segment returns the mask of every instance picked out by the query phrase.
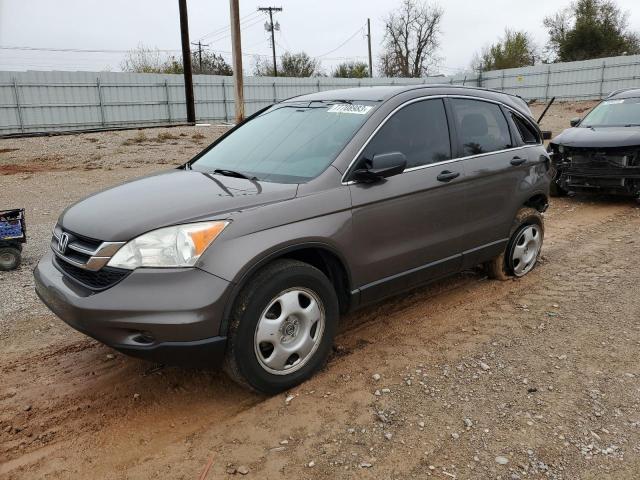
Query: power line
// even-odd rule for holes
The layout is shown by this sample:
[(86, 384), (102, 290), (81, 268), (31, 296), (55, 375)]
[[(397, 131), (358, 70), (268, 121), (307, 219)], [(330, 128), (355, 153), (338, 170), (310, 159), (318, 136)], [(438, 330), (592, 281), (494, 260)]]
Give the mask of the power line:
[[(228, 38), (231, 37), (231, 33), (227, 32), (222, 34), (214, 39), (210, 39), (210, 42), (215, 43)], [(258, 24), (262, 23), (262, 19), (257, 19), (251, 23), (246, 24), (240, 28), (242, 29), (240, 30), (244, 31)]]
[[(0, 50), (9, 50), (32, 51), (62, 52), (73, 53), (128, 53), (132, 50), (103, 49), (90, 49), (68, 48), (33, 47), (23, 46), (0, 46)], [(154, 51), (165, 53), (170, 53), (181, 52), (181, 49), (151, 49)]]
[(364, 26), (362, 26), (348, 38), (343, 42), (335, 48), (329, 51), (324, 54), (318, 56), (315, 58), (321, 58), (332, 53), (336, 51), (342, 47), (354, 38), (357, 34), (362, 33), (363, 33)]
[[(217, 35), (228, 30), (230, 31), (232, 26), (228, 25), (227, 26), (221, 27), (210, 32), (197, 39), (201, 41), (210, 37), (213, 36)], [(254, 11), (240, 18), (240, 24), (244, 23), (246, 21), (251, 17), (255, 15), (259, 12)]]

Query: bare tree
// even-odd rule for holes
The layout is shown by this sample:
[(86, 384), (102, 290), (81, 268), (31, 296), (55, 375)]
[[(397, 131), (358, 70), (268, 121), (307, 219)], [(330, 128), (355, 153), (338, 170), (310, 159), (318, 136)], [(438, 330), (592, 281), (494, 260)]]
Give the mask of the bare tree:
[(431, 4), (424, 0), (403, 0), (401, 6), (396, 10), (391, 12), (385, 20), (385, 34), (383, 44), (384, 50), (379, 60), (379, 70), (384, 76), (397, 77), (418, 77), (429, 75), (438, 65), (441, 59), (437, 54), (440, 44), (440, 27), (444, 12), (442, 8), (436, 4)]

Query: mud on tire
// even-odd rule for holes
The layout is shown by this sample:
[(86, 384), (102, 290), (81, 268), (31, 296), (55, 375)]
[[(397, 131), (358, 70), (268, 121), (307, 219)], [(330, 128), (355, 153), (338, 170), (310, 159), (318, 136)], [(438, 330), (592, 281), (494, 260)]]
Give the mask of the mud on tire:
[[(273, 394), (292, 388), (309, 378), (325, 364), (330, 353), (337, 326), (339, 315), (338, 299), (333, 285), (321, 271), (306, 263), (289, 259), (280, 259), (268, 264), (257, 272), (239, 294), (231, 313), (224, 369), (230, 378), (241, 385), (263, 393)], [(309, 335), (313, 342), (312, 348), (302, 347), (300, 355), (294, 352), (284, 365), (267, 365), (270, 356), (282, 351), (286, 354), (301, 341), (307, 342), (305, 335)], [(305, 311), (312, 309), (314, 301), (323, 316), (322, 326), (319, 319), (313, 324), (312, 315), (305, 317)], [(277, 322), (278, 328), (271, 331), (272, 344), (259, 340), (264, 337), (263, 330), (275, 327), (268, 322)], [(289, 311), (296, 312), (288, 316)]]
[(539, 249), (537, 254), (533, 260), (534, 264), (531, 268), (532, 269), (538, 261), (541, 250), (544, 237), (544, 222), (542, 214), (538, 210), (528, 207), (520, 209), (516, 215), (510, 233), (509, 241), (504, 251), (486, 264), (487, 273), (490, 278), (504, 281), (514, 277), (514, 271), (512, 263), (509, 260), (514, 248), (514, 244), (523, 228), (532, 225), (537, 225), (540, 235), (541, 235)]

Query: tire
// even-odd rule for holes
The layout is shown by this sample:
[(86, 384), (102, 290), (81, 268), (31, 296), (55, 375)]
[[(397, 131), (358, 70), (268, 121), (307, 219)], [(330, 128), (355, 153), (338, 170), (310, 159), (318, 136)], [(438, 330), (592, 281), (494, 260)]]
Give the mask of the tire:
[(0, 271), (7, 271), (16, 269), (20, 265), (21, 261), (21, 253), (19, 249), (11, 247), (0, 247)]
[[(542, 214), (534, 208), (526, 207), (519, 210), (516, 215), (510, 234), (510, 238), (504, 251), (499, 255), (487, 263), (487, 271), (490, 278), (504, 281), (514, 277), (524, 276), (534, 268), (540, 256), (544, 238), (544, 222)], [(527, 234), (534, 234), (530, 239)]]
[(306, 263), (295, 260), (281, 259), (268, 264), (256, 273), (240, 293), (233, 308), (230, 321), (224, 369), (230, 378), (240, 384), (262, 393), (275, 394), (294, 387), (309, 378), (325, 364), (330, 353), (339, 318), (339, 306), (336, 292), (331, 282), (320, 270)]

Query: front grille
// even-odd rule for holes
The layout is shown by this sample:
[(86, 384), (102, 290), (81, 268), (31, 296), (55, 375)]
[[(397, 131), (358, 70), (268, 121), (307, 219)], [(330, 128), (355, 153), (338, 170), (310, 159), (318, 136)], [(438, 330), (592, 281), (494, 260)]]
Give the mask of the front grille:
[(131, 272), (128, 270), (118, 269), (110, 267), (104, 267), (97, 271), (92, 271), (77, 267), (66, 262), (60, 258), (54, 257), (54, 261), (59, 270), (78, 283), (85, 287), (95, 291), (105, 290), (113, 286), (125, 278)]

